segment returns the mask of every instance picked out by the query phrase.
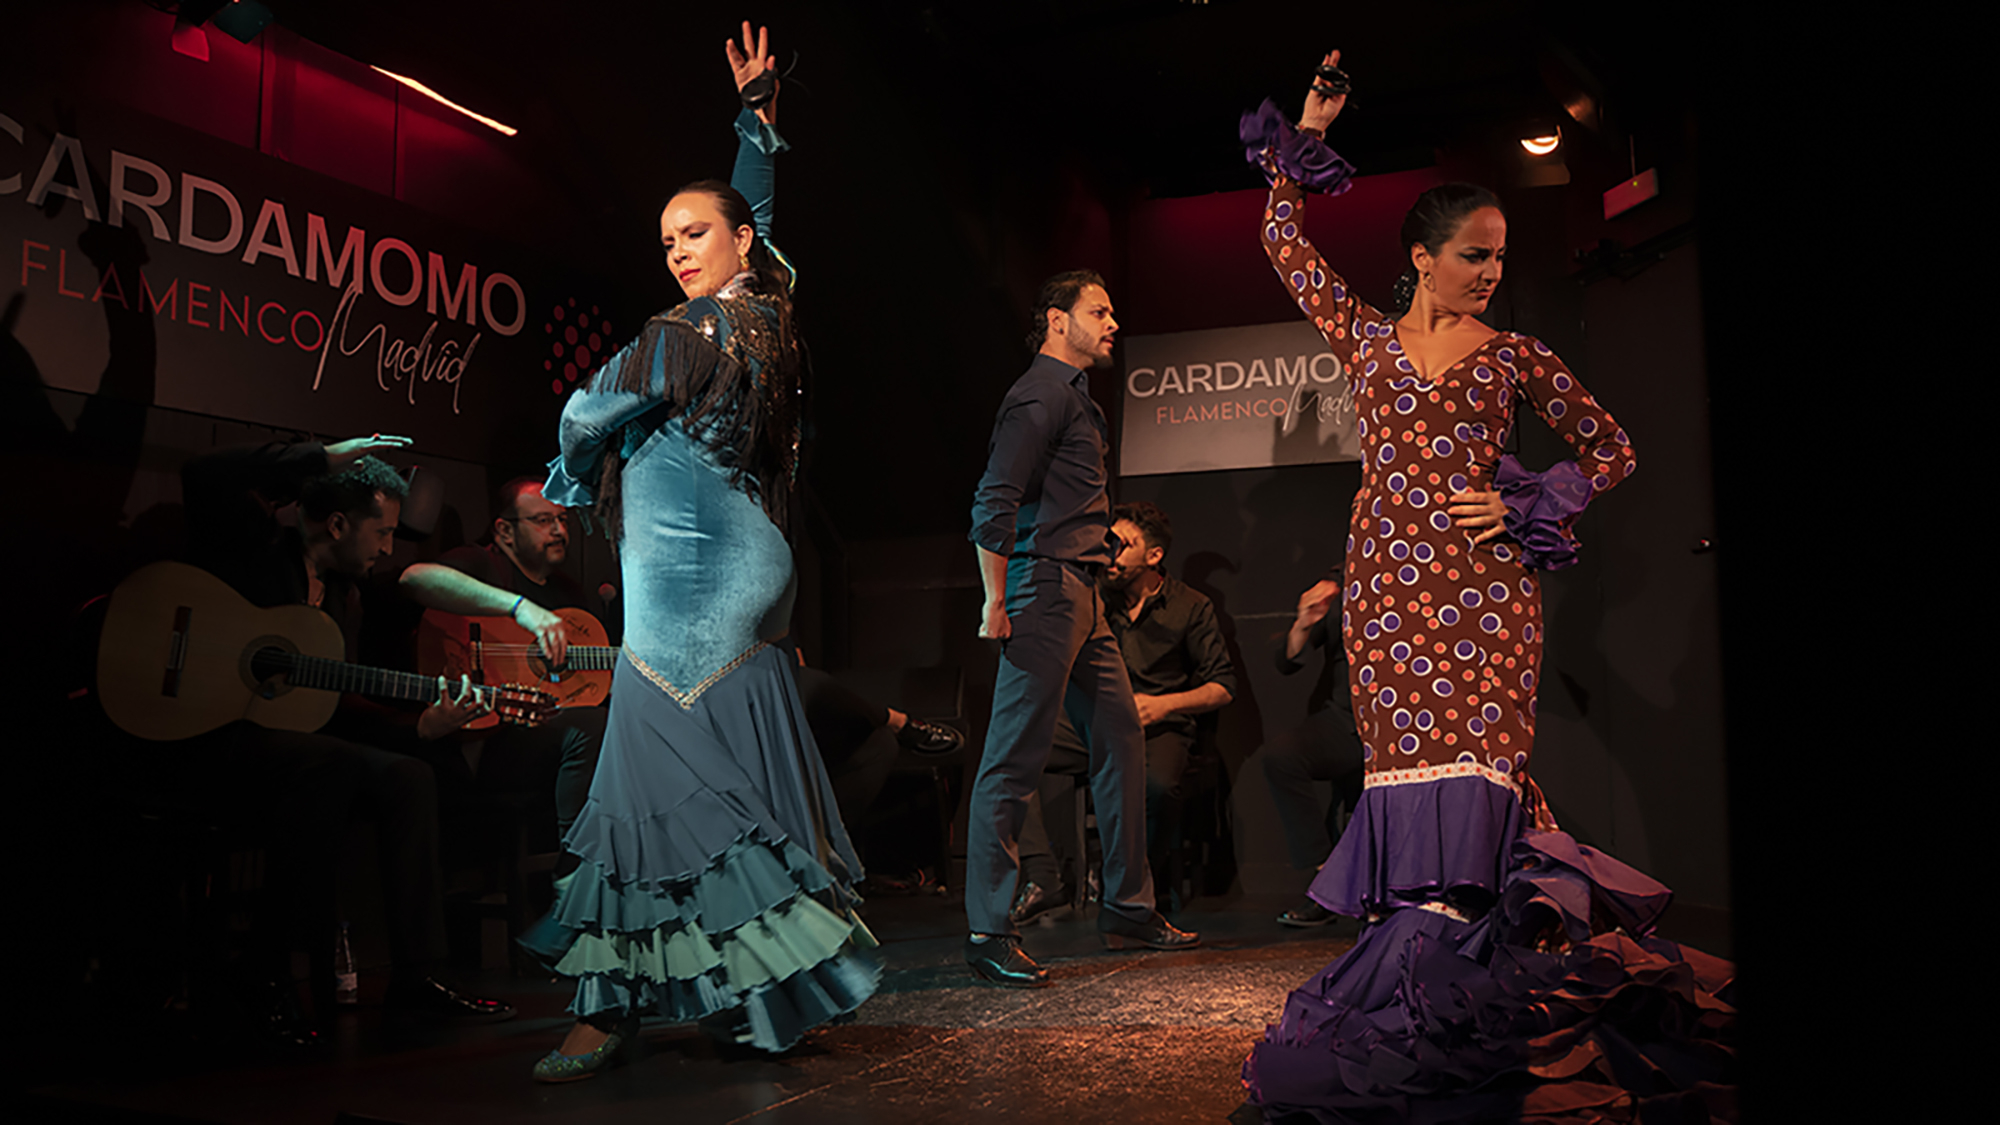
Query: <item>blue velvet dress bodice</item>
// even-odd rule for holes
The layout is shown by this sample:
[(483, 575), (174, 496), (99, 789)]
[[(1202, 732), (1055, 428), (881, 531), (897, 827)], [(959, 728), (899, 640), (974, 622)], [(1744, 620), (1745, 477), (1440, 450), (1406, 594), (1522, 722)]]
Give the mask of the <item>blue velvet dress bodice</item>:
[(624, 518), (620, 549), (625, 607), (625, 645), (682, 693), (691, 693), (757, 644), (782, 634), (790, 615), (793, 569), (790, 547), (756, 500), (732, 485), (715, 458), (679, 421), (669, 421), (643, 438), (624, 466), (621, 484)]

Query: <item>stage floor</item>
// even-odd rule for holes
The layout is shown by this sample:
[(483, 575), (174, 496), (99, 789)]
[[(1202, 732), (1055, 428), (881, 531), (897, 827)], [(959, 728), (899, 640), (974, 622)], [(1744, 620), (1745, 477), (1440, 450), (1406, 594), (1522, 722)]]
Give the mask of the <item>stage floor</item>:
[(647, 1024), (636, 1060), (591, 1080), (560, 1086), (533, 1084), (528, 1071), (565, 1033), (569, 992), (561, 983), (491, 973), (464, 980), (471, 990), (506, 998), (521, 1010), (513, 1022), (455, 1029), (366, 1006), (342, 1014), (317, 1057), (288, 1061), (232, 1056), (179, 1037), (111, 1032), (93, 1065), (32, 1092), (34, 1120), (129, 1122), (172, 1120), (283, 1125), (354, 1123), (646, 1122), (653, 1125), (1019, 1121), (1219, 1122), (1242, 1103), (1239, 1065), (1290, 990), (1352, 944), (1353, 922), (1300, 931), (1275, 924), (1285, 899), (1201, 899), (1176, 920), (1203, 933), (1204, 947), (1188, 952), (1111, 953), (1100, 947), (1093, 917), (1043, 920), (1027, 928), (1025, 947), (1052, 969), (1055, 984), (1042, 990), (1007, 990), (974, 980), (962, 959), (965, 918), (956, 897), (871, 899), (864, 916), (881, 941), (886, 970), (882, 988), (849, 1025), (818, 1030), (781, 1058), (725, 1058), (690, 1025)]

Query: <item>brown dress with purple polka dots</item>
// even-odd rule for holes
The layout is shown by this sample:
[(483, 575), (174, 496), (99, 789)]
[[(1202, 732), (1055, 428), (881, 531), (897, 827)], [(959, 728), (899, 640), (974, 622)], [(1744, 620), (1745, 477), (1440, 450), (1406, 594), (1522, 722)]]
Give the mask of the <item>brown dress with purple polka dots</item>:
[[(1273, 267), (1344, 367), (1357, 416), (1364, 468), (1347, 539), (1342, 627), (1368, 788), (1475, 776), (1514, 791), (1544, 828), (1554, 826), (1526, 773), (1532, 746), (1543, 628), (1534, 541), (1574, 547), (1567, 529), (1582, 501), (1622, 480), (1636, 465), (1626, 434), (1549, 349), (1532, 337), (1500, 331), (1434, 379), (1423, 379), (1403, 351), (1394, 321), (1357, 297), (1303, 236), (1300, 184), (1274, 169), (1261, 238)], [(1558, 466), (1577, 501), (1559, 516), (1517, 520), (1533, 504), (1511, 495), (1507, 533), (1476, 546), (1474, 530), (1456, 528), (1448, 512), (1448, 496), (1463, 490), (1493, 491), (1516, 406), (1529, 404), (1577, 453), (1572, 467)], [(1515, 471), (1533, 490), (1539, 478)]]

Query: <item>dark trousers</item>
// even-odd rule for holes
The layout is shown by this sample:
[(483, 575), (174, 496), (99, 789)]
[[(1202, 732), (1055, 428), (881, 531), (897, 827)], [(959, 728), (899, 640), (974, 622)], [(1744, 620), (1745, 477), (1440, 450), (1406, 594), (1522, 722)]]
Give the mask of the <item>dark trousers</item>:
[(1089, 749), (1089, 771), (1104, 851), (1104, 909), (1138, 923), (1154, 914), (1154, 894), (1145, 854), (1143, 813), (1145, 749), (1128, 675), (1093, 580), (1079, 568), (1050, 559), (1010, 559), (1006, 591), (1012, 636), (1002, 644), (993, 704), (979, 771), (970, 794), (966, 902), (969, 926), (974, 933), (1015, 934), (1009, 913), (1019, 883), (1019, 841), (1028, 810), (1028, 797), (1037, 789), (1050, 753), (1059, 714), (1066, 712)]
[(827, 673), (793, 662), (793, 671), (813, 737), (827, 768), (829, 779), (842, 820), (852, 833), (864, 823), (863, 817), (881, 793), (899, 754), (896, 742), (884, 733), (888, 720), (887, 707), (866, 700)]
[(420, 759), (321, 734), (269, 730), (244, 721), (175, 746), (188, 796), (243, 816), (266, 839), (270, 860), (266, 912), (257, 922), (259, 952), (281, 970), (283, 953), (294, 946), (332, 948), (334, 871), (350, 822), (367, 819), (376, 826), (382, 890), (392, 962), (398, 973), (420, 972), (446, 957), (436, 787), (432, 768)]
[(604, 738), (609, 712), (607, 707), (566, 707), (546, 722), (530, 727), (502, 723), (476, 742), (476, 757), (468, 757), (468, 745), (447, 739), (425, 746), (422, 756), (435, 770), (439, 788), (449, 800), (468, 794), (518, 794), (532, 797), (547, 815), (552, 813), (553, 839), (534, 836), (536, 850), (553, 850), (577, 819), (586, 800)]
[[(1088, 750), (1065, 715), (1059, 720), (1048, 763), (1039, 786), (1039, 799), (1032, 803), (1020, 839), (1021, 864), (1026, 877), (1051, 890), (1066, 889), (1072, 902), (1078, 901), (1084, 874), (1084, 857), (1074, 854), (1079, 838), (1075, 792), (1088, 774)], [(1169, 728), (1150, 731), (1145, 736), (1145, 839), (1157, 896), (1165, 849), (1174, 842), (1165, 837), (1178, 818), (1171, 815), (1182, 796), (1180, 786), (1195, 739), (1191, 731)]]
[[(1361, 792), (1363, 775), (1362, 749), (1349, 711), (1331, 705), (1311, 715), (1306, 722), (1271, 738), (1245, 761), (1243, 774), (1263, 777), (1276, 806), (1292, 865), (1299, 870), (1313, 870), (1324, 862), (1333, 849), (1333, 818), (1343, 803), (1351, 808)], [(1334, 800), (1328, 807), (1321, 807), (1314, 782), (1334, 782)], [(1240, 779), (1238, 785), (1255, 783)]]

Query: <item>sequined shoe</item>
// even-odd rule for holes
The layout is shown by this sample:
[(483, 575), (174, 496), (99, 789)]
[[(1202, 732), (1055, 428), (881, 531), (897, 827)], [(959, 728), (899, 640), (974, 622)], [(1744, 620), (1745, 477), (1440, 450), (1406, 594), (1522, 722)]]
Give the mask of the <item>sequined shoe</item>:
[(536, 1063), (533, 1069), (533, 1079), (538, 1082), (553, 1084), (567, 1083), (587, 1079), (624, 1061), (627, 1045), (636, 1035), (636, 1024), (627, 1023), (608, 1034), (606, 1039), (595, 1049), (585, 1054), (573, 1056), (561, 1054), (559, 1049), (552, 1051)]

